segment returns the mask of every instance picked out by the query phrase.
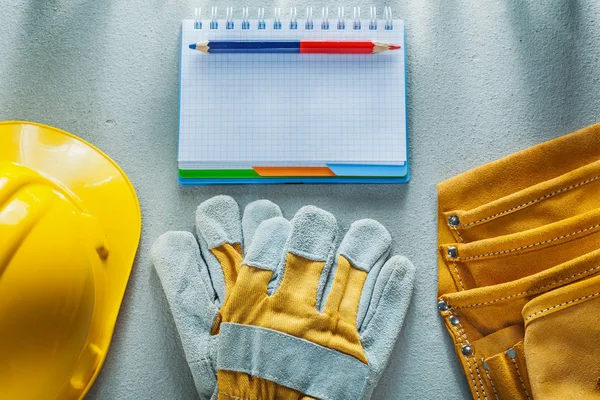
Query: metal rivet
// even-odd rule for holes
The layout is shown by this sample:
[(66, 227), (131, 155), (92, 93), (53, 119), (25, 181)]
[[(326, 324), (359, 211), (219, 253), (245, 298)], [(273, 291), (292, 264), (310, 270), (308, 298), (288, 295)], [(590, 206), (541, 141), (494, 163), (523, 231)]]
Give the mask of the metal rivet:
[(448, 250), (448, 256), (451, 258), (456, 258), (458, 255), (458, 251), (456, 247), (454, 246), (449, 246), (447, 252)]
[(441, 311), (446, 311), (448, 310), (448, 306), (446, 302), (444, 300), (440, 300), (437, 305), (438, 309)]
[(455, 227), (459, 225), (460, 225), (460, 221), (457, 215), (452, 215), (448, 218), (448, 222), (450, 226), (454, 226)]
[(464, 356), (470, 356), (473, 352), (473, 350), (471, 346), (467, 344), (462, 346), (461, 351)]
[(516, 358), (517, 354), (514, 348), (509, 348), (506, 352), (506, 354), (509, 358), (514, 359)]
[(489, 371), (489, 365), (484, 361), (483, 360), (482, 365), (484, 369), (484, 370)]
[(455, 326), (459, 324), (460, 322), (459, 318), (457, 316), (453, 315), (452, 314), (449, 318), (450, 323)]

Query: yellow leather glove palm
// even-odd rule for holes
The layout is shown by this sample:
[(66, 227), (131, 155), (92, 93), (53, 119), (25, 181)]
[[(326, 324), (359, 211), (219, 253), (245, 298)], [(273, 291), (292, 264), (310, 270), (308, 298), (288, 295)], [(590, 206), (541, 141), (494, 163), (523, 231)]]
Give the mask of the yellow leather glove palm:
[[(397, 256), (385, 262), (390, 251), (391, 239), (386, 229), (374, 220), (362, 220), (354, 223), (342, 241), (338, 252), (334, 255), (334, 241), (338, 230), (335, 218), (325, 211), (310, 206), (300, 209), (291, 223), (279, 217), (265, 221), (260, 226), (269, 225), (268, 229), (259, 229), (238, 272), (237, 279), (220, 312), (220, 324), (214, 325), (220, 332), (217, 367), (218, 399), (319, 399), (344, 400), (369, 398), (386, 365), (401, 327), (411, 297), (414, 278), (414, 266), (405, 258)], [(259, 235), (261, 231), (276, 235), (279, 242), (282, 235), (288, 235), (284, 251), (274, 249), (270, 243), (275, 238)]]

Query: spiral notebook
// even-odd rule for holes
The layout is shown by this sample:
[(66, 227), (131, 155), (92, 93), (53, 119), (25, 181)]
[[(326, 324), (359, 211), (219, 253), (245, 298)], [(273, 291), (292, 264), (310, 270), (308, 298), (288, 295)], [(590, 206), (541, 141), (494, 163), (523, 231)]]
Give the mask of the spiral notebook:
[[(179, 148), (178, 158), (180, 183), (184, 185), (242, 183), (319, 183), (406, 182), (409, 176), (408, 151), (407, 147), (404, 22), (391, 19), (391, 11), (386, 7), (384, 19), (377, 19), (375, 9), (371, 7), (369, 19), (360, 19), (360, 11), (354, 10), (354, 18), (346, 18), (340, 8), (337, 17), (331, 19), (324, 8), (320, 18), (313, 18), (310, 7), (304, 19), (298, 18), (295, 9), (291, 10), (287, 19), (276, 8), (273, 19), (264, 19), (264, 9), (257, 9), (258, 19), (250, 19), (248, 8), (242, 9), (242, 19), (233, 18), (234, 11), (228, 7), (226, 19), (217, 19), (217, 10), (213, 6), (210, 18), (203, 20), (198, 11), (195, 20), (183, 20), (181, 34)], [(323, 40), (342, 41), (351, 40), (389, 42), (401, 45), (401, 50), (371, 54), (204, 54), (189, 48), (189, 44), (208, 40)]]

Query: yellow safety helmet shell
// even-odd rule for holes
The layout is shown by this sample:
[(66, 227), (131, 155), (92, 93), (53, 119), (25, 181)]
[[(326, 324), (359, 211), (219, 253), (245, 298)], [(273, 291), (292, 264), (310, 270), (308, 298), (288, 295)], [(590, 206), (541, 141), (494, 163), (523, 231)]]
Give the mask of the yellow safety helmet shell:
[(26, 122), (0, 121), (0, 399), (82, 399), (90, 388), (106, 356), (139, 241), (141, 228), (141, 213), (135, 190), (121, 169), (106, 155), (91, 145), (69, 133), (44, 125)]

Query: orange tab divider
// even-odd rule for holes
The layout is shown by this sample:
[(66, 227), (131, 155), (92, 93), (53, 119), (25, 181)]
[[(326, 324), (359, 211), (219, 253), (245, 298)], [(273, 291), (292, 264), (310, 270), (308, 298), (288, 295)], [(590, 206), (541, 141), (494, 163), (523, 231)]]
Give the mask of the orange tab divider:
[(259, 175), (267, 177), (313, 177), (336, 176), (330, 168), (326, 167), (305, 167), (271, 166), (255, 166), (257, 167), (252, 167)]

